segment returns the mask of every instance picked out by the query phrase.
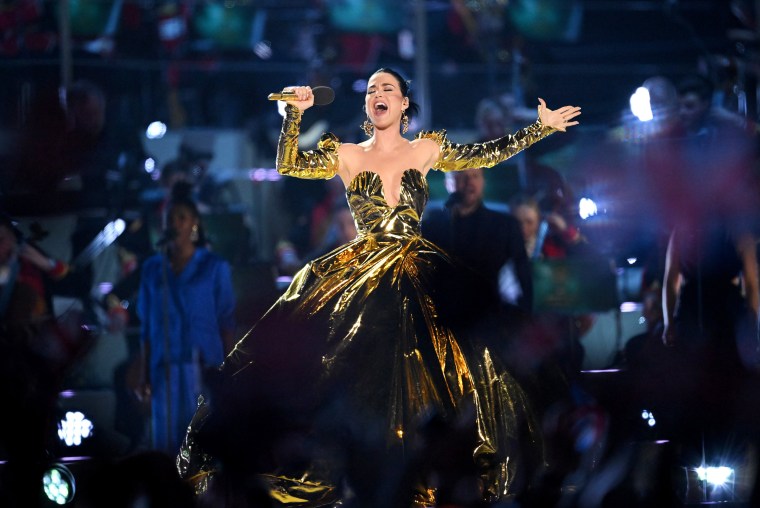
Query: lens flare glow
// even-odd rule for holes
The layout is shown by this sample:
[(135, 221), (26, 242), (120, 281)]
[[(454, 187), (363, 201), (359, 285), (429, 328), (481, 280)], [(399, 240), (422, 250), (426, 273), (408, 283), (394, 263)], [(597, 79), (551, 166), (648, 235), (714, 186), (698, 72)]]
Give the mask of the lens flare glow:
[(592, 216), (596, 215), (598, 213), (598, 209), (596, 203), (592, 199), (584, 197), (580, 199), (579, 204), (579, 215), (581, 219), (585, 220)]
[(91, 421), (86, 418), (84, 414), (78, 411), (68, 411), (65, 416), (58, 424), (58, 435), (60, 440), (64, 442), (67, 446), (76, 446), (81, 445), (82, 441), (90, 437), (94, 427)]
[(159, 121), (155, 121), (150, 123), (146, 130), (146, 137), (149, 139), (160, 139), (166, 134), (167, 130), (167, 125)]
[(715, 486), (721, 486), (726, 484), (734, 473), (733, 469), (727, 466), (709, 467), (701, 466), (695, 469), (699, 479)]
[(651, 121), (653, 119), (653, 115), (650, 102), (650, 95), (648, 90), (643, 87), (639, 87), (636, 91), (630, 98), (630, 107), (631, 111), (640, 121), (645, 122)]

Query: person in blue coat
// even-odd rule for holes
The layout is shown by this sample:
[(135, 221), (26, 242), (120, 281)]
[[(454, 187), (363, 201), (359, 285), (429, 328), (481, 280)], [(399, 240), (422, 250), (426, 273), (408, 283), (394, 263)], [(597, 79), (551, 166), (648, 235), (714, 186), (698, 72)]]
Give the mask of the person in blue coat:
[(150, 397), (152, 447), (171, 452), (179, 449), (185, 430), (195, 411), (198, 397), (201, 392), (202, 374), (206, 369), (218, 366), (232, 347), (235, 327), (234, 316), (235, 302), (229, 264), (206, 248), (198, 209), (187, 193), (175, 192), (167, 210), (165, 234), (160, 243), (163, 251), (147, 259), (143, 264), (137, 310), (141, 325), (140, 379), (136, 394), (143, 399)]

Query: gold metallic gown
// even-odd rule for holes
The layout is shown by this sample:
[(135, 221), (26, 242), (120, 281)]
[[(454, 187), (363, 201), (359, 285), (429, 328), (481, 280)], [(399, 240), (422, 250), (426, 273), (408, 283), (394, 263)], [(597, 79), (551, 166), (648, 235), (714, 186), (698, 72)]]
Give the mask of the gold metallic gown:
[[(386, 452), (403, 463), (417, 446), (419, 427), (433, 415), (452, 422), (464, 407), (473, 414), (472, 456), (484, 486), (484, 495), (493, 501), (510, 494), (521, 448), (541, 446), (522, 390), (478, 337), (479, 294), (467, 294), (479, 290), (470, 274), (452, 262), (446, 253), (420, 235), (420, 219), (429, 194), (426, 180), (420, 171), (408, 168), (402, 176), (400, 198), (396, 207), (387, 204), (380, 175), (367, 171), (356, 174), (345, 191), (357, 228), (357, 239), (305, 265), (296, 275), (291, 285), (261, 320), (239, 341), (222, 366), (216, 405), (202, 404), (191, 425), (177, 463), (183, 478), (205, 479), (215, 466), (206, 447), (201, 451), (197, 436), (212, 415), (227, 410), (228, 416), (217, 421), (217, 434), (226, 434), (228, 450), (237, 447), (236, 432), (245, 432), (258, 411), (315, 414), (307, 427), (313, 430), (313, 421), (325, 422), (325, 414), (339, 420), (349, 418), (371, 434), (379, 429)], [(421, 133), (417, 136), (432, 139), (441, 146), (441, 156), (434, 168), (445, 171), (495, 165), (552, 132), (538, 122), (514, 135), (482, 144), (456, 145), (447, 140), (444, 132)], [(278, 169), (282, 174), (305, 178), (329, 178), (337, 174), (339, 141), (331, 135), (324, 136), (317, 150), (302, 153), (297, 146), (301, 112), (288, 105), (278, 150)], [(265, 477), (274, 498), (286, 506), (325, 506), (337, 501), (340, 493), (329, 461), (316, 459), (319, 464), (304, 471), (282, 470)], [(432, 503), (423, 478), (416, 485), (419, 504)]]

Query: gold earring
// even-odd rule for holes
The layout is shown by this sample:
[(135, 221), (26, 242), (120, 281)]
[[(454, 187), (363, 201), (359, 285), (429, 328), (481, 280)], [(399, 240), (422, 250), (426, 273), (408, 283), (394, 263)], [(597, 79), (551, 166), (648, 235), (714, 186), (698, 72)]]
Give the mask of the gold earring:
[(402, 133), (405, 134), (407, 133), (409, 125), (409, 119), (407, 115), (405, 109), (402, 113), (401, 122), (402, 120)]
[(360, 126), (364, 132), (367, 136), (367, 137), (371, 137), (373, 135), (374, 127), (372, 123), (370, 122), (368, 118), (367, 118)]
[(191, 231), (190, 240), (194, 243), (198, 241), (199, 239), (199, 229), (198, 224), (194, 224)]

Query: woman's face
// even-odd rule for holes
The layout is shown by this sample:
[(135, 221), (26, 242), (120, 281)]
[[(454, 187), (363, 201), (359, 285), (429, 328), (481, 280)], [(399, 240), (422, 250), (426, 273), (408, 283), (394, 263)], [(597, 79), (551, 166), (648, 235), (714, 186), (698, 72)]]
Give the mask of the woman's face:
[(402, 113), (409, 105), (408, 98), (403, 96), (399, 82), (392, 74), (381, 72), (372, 75), (369, 80), (365, 101), (365, 109), (370, 120), (376, 129), (382, 130), (395, 125), (398, 127)]
[(539, 212), (534, 208), (527, 205), (518, 205), (513, 212), (513, 213), (520, 223), (522, 228), (524, 239), (527, 240), (534, 238), (537, 234), (539, 225)]
[(193, 228), (198, 225), (198, 219), (189, 207), (181, 205), (175, 205), (169, 210), (167, 225), (170, 230), (173, 230), (175, 235), (173, 241), (177, 244), (181, 244), (192, 243)]

